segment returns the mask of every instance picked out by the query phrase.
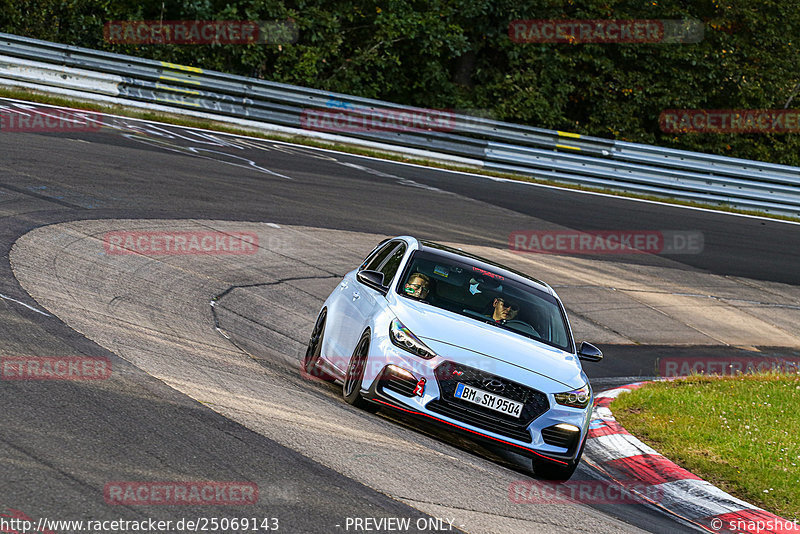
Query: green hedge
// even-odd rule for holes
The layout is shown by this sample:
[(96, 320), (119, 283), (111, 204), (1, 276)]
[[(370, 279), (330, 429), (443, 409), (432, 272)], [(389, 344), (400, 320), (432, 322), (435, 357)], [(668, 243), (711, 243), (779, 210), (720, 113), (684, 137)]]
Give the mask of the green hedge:
[[(800, 109), (800, 73), (797, 68), (800, 63), (800, 9), (783, 0), (677, 0), (497, 1), (391, 0), (375, 3), (358, 1), (208, 0), (137, 1), (79, 0), (0, 0), (0, 31), (278, 81), (426, 107), (471, 110), (503, 120), (603, 137), (795, 165), (800, 165), (798, 134), (666, 134), (659, 129), (659, 114), (666, 109), (781, 109), (791, 100)], [(704, 22), (704, 40), (694, 44), (517, 44), (508, 39), (508, 22), (517, 19), (694, 19)], [(110, 20), (293, 20), (299, 30), (299, 41), (289, 45), (112, 45), (103, 40), (103, 25)]]

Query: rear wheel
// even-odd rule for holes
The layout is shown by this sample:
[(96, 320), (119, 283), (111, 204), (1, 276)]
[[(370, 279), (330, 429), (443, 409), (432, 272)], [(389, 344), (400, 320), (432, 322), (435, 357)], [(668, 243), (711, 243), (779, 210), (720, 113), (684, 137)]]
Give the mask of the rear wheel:
[(327, 310), (323, 310), (320, 314), (316, 322), (309, 341), (306, 353), (303, 360), (303, 369), (308, 375), (330, 381), (333, 379), (317, 367), (320, 358), (324, 332), (326, 322)]
[(377, 407), (363, 398), (360, 393), (367, 362), (370, 343), (370, 337), (369, 332), (365, 332), (359, 341), (348, 365), (343, 385), (343, 396), (346, 402), (352, 405), (372, 412), (377, 411)]

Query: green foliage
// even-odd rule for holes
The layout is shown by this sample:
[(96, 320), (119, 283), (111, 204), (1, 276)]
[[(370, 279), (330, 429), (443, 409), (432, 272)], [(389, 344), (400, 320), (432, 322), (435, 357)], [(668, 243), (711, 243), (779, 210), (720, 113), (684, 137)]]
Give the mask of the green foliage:
[[(666, 134), (659, 129), (659, 114), (666, 109), (759, 109), (800, 108), (800, 55), (794, 31), (800, 27), (800, 10), (781, 0), (586, 0), (578, 1), (534, 0), (383, 0), (375, 3), (361, 0), (175, 0), (168, 2), (147, 0), (0, 0), (0, 31), (93, 48), (424, 107), (481, 110), (484, 116), (603, 137), (796, 165), (800, 165), (800, 137), (796, 134)], [(116, 20), (185, 20), (292, 20), (299, 30), (298, 42), (290, 44), (216, 45), (118, 45), (103, 41), (103, 24)], [(516, 19), (695, 19), (704, 23), (704, 40), (691, 44), (514, 43), (508, 36), (509, 22)]]

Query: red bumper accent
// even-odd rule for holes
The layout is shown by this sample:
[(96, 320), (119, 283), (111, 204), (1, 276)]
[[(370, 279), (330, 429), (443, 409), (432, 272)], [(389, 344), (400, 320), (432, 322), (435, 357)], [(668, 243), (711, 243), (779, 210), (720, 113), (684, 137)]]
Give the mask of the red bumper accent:
[(568, 465), (568, 461), (558, 460), (539, 453), (529, 448), (491, 436), (477, 432), (471, 429), (463, 427), (437, 417), (414, 410), (405, 408), (379, 399), (372, 399), (376, 402), (388, 407), (414, 415), (419, 416), (423, 416), (454, 427), (460, 430), (480, 436), (482, 438), (491, 440), (526, 451), (526, 453), (533, 454), (549, 461), (563, 465)]

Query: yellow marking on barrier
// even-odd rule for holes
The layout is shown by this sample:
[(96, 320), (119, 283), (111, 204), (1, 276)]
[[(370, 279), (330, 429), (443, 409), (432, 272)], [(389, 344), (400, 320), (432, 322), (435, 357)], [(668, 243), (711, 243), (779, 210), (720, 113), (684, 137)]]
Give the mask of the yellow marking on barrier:
[(180, 65), (162, 61), (161, 64), (165, 67), (182, 71), (186, 71), (191, 72), (203, 74), (203, 70), (200, 68), (188, 66)]
[(190, 90), (172, 86), (164, 85), (156, 82), (155, 87), (158, 89), (162, 89), (170, 91), (179, 92), (195, 95), (200, 95), (199, 91)]
[(164, 98), (156, 97), (155, 100), (159, 102), (173, 103), (176, 104), (189, 105), (197, 107), (203, 107), (198, 103), (189, 101), (175, 100)]
[(582, 148), (567, 145), (557, 144), (556, 143), (556, 148), (568, 149), (580, 151), (581, 149)]
[(202, 84), (201, 83), (200, 81), (192, 80), (191, 79), (174, 77), (161, 75), (159, 78), (164, 80), (173, 81), (184, 83), (188, 83), (198, 85)]
[(572, 133), (568, 132), (558, 131), (557, 132), (559, 136), (574, 138), (581, 138), (581, 134)]

